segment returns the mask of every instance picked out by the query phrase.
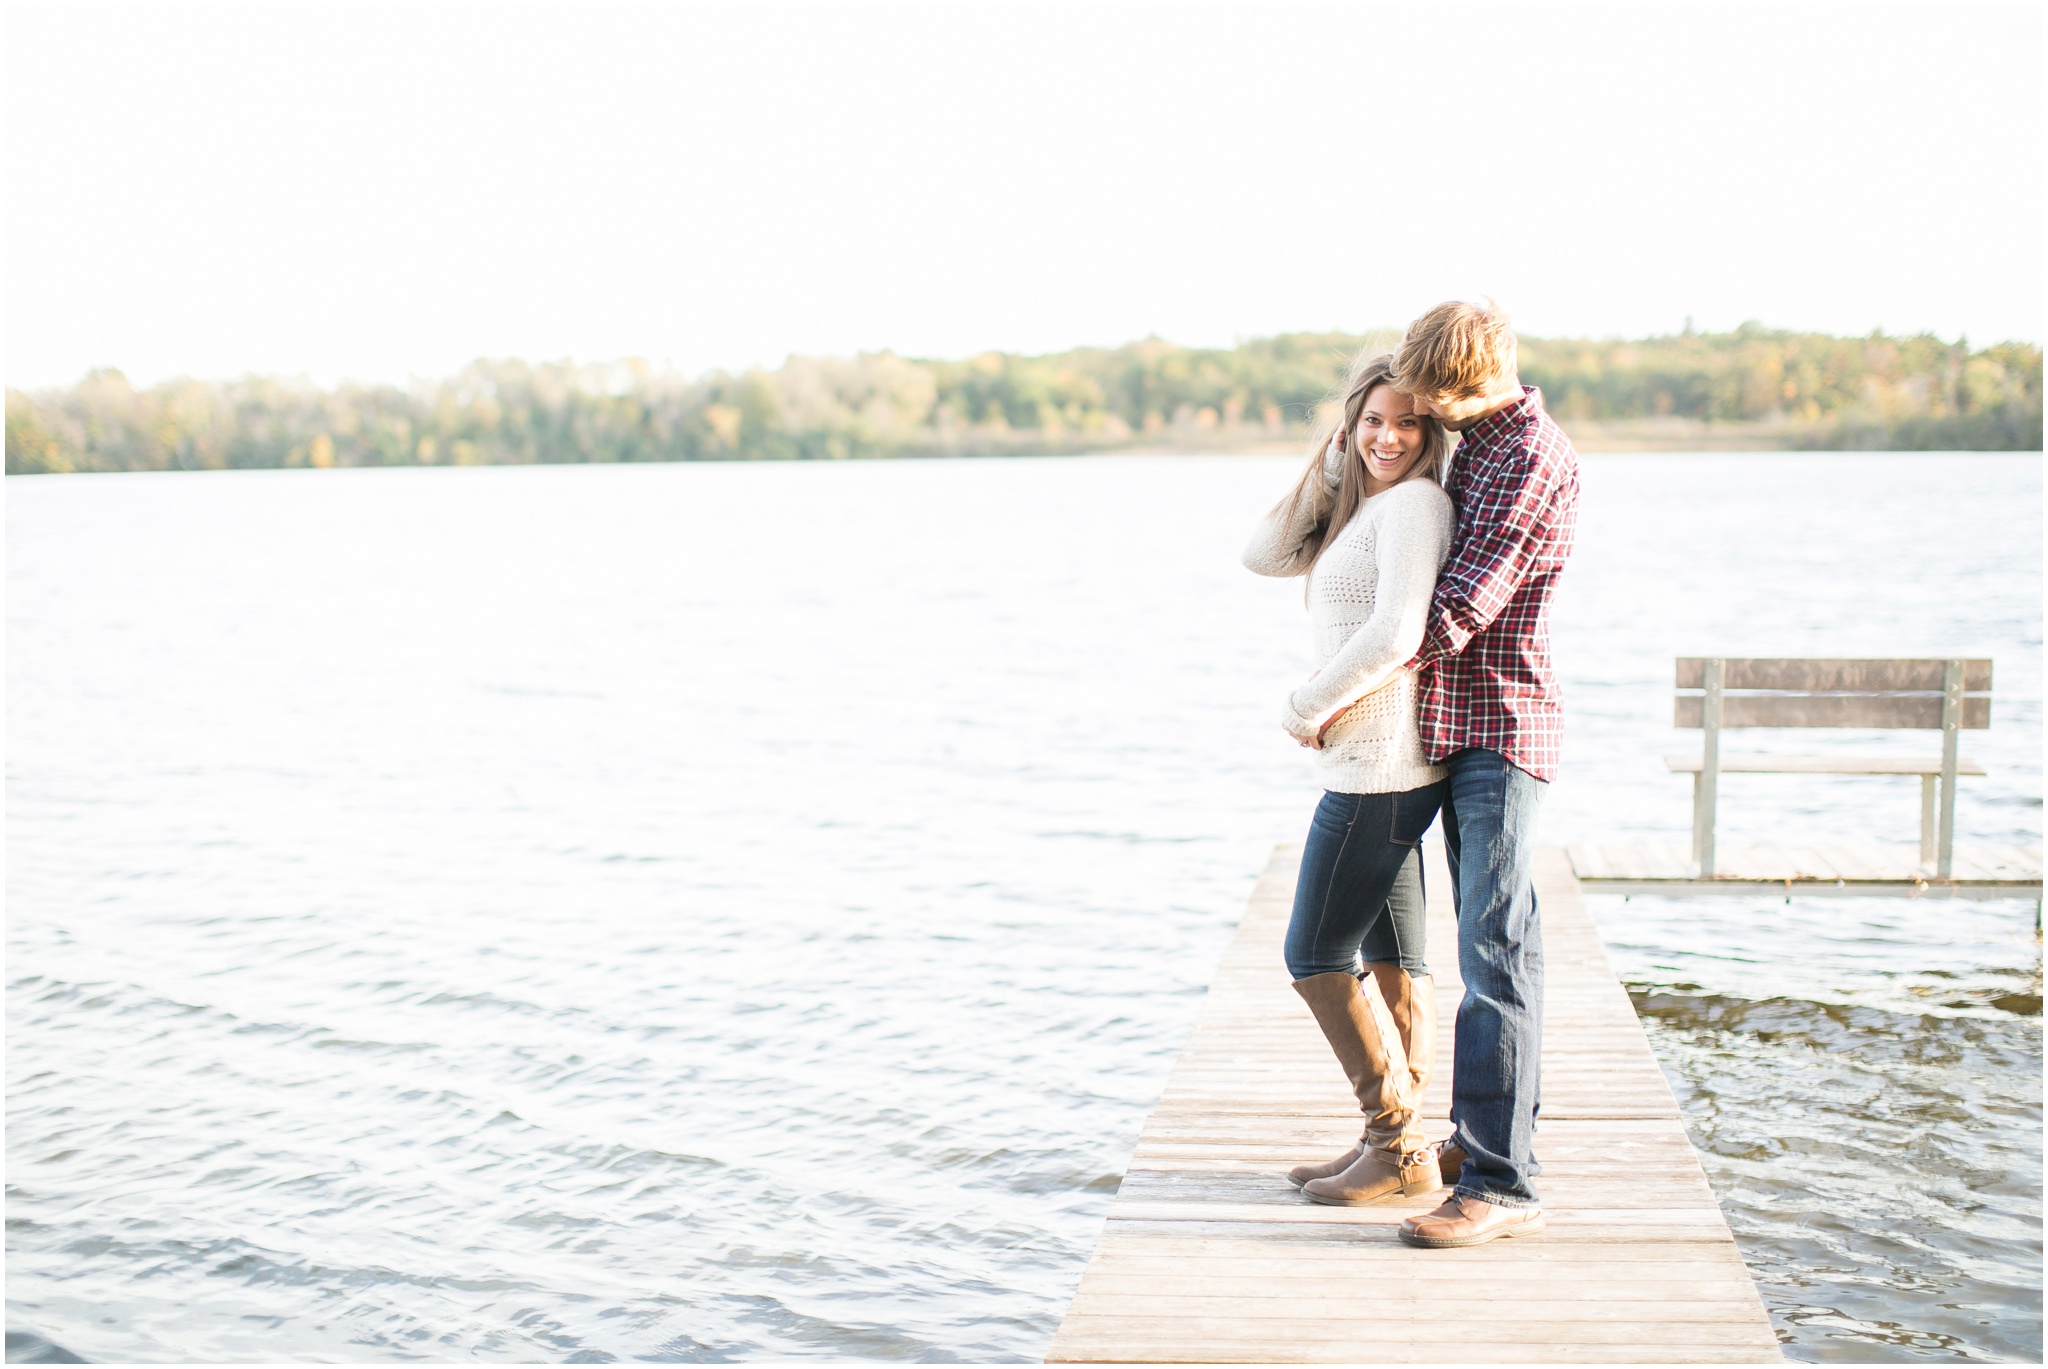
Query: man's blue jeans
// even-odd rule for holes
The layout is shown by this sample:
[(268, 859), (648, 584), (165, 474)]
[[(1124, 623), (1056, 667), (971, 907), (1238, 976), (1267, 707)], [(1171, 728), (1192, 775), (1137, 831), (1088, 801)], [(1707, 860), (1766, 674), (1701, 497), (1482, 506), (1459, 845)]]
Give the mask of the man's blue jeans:
[(1496, 1205), (1535, 1206), (1539, 1201), (1531, 1181), (1540, 1171), (1532, 1149), (1539, 1108), (1543, 969), (1540, 921), (1533, 882), (1536, 811), (1547, 785), (1494, 751), (1470, 747), (1448, 757), (1449, 781), (1441, 819), (1458, 920), (1460, 966), (1465, 988), (1456, 1019), (1452, 1116), (1455, 1139), (1468, 1153), (1455, 1191)]

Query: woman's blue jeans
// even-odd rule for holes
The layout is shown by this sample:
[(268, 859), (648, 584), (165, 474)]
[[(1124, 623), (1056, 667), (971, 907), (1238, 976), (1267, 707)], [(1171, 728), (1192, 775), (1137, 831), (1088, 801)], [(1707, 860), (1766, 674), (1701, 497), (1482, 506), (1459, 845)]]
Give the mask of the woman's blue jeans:
[(1533, 878), (1537, 808), (1547, 785), (1492, 750), (1469, 748), (1444, 761), (1451, 772), (1441, 817), (1458, 918), (1459, 960), (1465, 990), (1456, 1020), (1452, 1115), (1455, 1138), (1468, 1154), (1455, 1191), (1496, 1205), (1533, 1206), (1539, 1202), (1531, 1180), (1541, 1171), (1532, 1149), (1539, 1106), (1543, 972), (1541, 929)]
[(1420, 843), (1443, 801), (1447, 785), (1440, 783), (1409, 791), (1380, 794), (1326, 793), (1315, 813), (1304, 849), (1283, 956), (1294, 980), (1326, 973), (1361, 973), (1362, 963), (1398, 963), (1411, 975), (1426, 975), (1426, 917)]

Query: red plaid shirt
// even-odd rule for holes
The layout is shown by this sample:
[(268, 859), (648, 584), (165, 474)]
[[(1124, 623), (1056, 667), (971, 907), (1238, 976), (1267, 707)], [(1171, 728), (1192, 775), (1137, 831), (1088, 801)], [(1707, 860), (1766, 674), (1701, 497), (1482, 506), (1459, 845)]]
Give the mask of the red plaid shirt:
[(1578, 490), (1577, 460), (1570, 442), (1543, 409), (1541, 392), (1525, 386), (1525, 398), (1465, 430), (1445, 485), (1458, 510), (1451, 550), (1435, 590), (1423, 644), (1411, 665), (1420, 671), (1420, 732), (1432, 763), (1470, 746), (1494, 750), (1539, 779), (1552, 780), (1559, 762), (1563, 705), (1549, 657), (1548, 603), (1573, 544)]

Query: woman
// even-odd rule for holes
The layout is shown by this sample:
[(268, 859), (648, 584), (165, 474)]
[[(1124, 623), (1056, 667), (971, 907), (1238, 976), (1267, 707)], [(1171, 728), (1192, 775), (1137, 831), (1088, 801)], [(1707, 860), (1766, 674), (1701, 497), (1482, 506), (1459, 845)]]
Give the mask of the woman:
[(1313, 751), (1325, 789), (1305, 846), (1284, 956), (1290, 973), (1347, 1074), (1366, 1119), (1360, 1143), (1334, 1162), (1296, 1167), (1288, 1177), (1314, 1201), (1357, 1206), (1432, 1191), (1441, 1185), (1434, 1153), (1424, 1147), (1418, 1110), (1434, 1050), (1434, 988), (1427, 972), (1419, 841), (1443, 802), (1445, 771), (1428, 763), (1418, 733), (1416, 680), (1403, 666), (1416, 654), (1454, 523), (1452, 504), (1439, 482), (1451, 442), (1446, 430), (1390, 385), (1391, 356), (1375, 356), (1356, 365), (1338, 424), (1320, 438), (1294, 491), (1265, 517), (1243, 555), (1247, 568), (1266, 576), (1305, 576), (1317, 669), (1288, 699), (1282, 727)]

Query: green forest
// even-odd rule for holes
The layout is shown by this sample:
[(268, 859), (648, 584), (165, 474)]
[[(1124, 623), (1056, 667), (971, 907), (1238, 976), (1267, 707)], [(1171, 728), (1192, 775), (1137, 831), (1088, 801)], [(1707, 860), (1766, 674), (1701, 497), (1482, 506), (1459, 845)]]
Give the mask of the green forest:
[[(1392, 346), (1397, 334), (1290, 333), (1222, 349), (1186, 348), (1159, 340), (1033, 356), (992, 353), (962, 360), (918, 360), (883, 352), (847, 357), (792, 357), (778, 368), (685, 377), (632, 361), (598, 365), (481, 360), (443, 381), (325, 388), (280, 379), (182, 380), (136, 389), (116, 370), (95, 371), (70, 388), (6, 393), (6, 469), (10, 473), (300, 467), (509, 464), (1272, 449), (1301, 439), (1363, 345)], [(1690, 333), (1629, 341), (1522, 338), (1520, 370), (1582, 446), (1743, 446), (1785, 449), (2040, 450), (2042, 443), (2042, 349), (2008, 342), (1979, 349), (1925, 335), (1843, 338), (1746, 325), (1730, 333)]]

